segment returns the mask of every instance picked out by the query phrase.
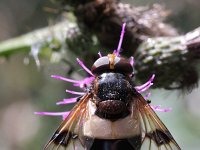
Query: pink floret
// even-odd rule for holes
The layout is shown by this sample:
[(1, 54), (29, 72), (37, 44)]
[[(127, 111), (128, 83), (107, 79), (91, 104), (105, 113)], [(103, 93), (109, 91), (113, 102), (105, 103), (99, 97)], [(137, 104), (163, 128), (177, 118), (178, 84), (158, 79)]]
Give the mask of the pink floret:
[(91, 83), (94, 79), (94, 77), (93, 76), (85, 78), (82, 80), (75, 80), (64, 77), (57, 75), (53, 75), (50, 77), (65, 81), (70, 82), (75, 84), (72, 85), (76, 86), (80, 86), (78, 87), (83, 88), (86, 86), (84, 85), (90, 84), (91, 84)]
[(123, 23), (122, 29), (119, 42), (117, 50), (114, 52), (116, 55), (116, 56), (120, 56), (119, 55), (121, 48), (121, 47), (123, 40), (125, 32), (125, 29), (126, 23)]
[(78, 57), (77, 60), (77, 61), (82, 68), (92, 76), (94, 76), (92, 73), (84, 64)]
[(98, 53), (99, 57), (102, 57), (102, 55), (100, 51)]
[(68, 116), (70, 112), (69, 111), (67, 112), (36, 112), (33, 114), (41, 115), (54, 116), (62, 116), (63, 120)]
[(67, 93), (78, 95), (84, 95), (86, 93), (82, 92), (78, 92), (70, 90), (66, 90)]
[(58, 105), (67, 104), (76, 103), (77, 102), (77, 98), (79, 97), (73, 97), (75, 98), (71, 98), (63, 99), (63, 100), (56, 103)]
[(140, 86), (136, 86), (135, 89), (140, 93), (141, 93), (149, 89), (150, 86), (154, 84), (152, 83), (155, 77), (154, 73), (151, 78), (144, 84)]
[(79, 82), (72, 84), (75, 86), (79, 86), (81, 88), (85, 88), (87, 84), (88, 85), (91, 84), (94, 79), (93, 75), (92, 77), (88, 77), (80, 81), (77, 81)]
[(65, 81), (73, 83), (79, 83), (81, 81), (71, 79), (57, 75), (51, 75), (52, 78), (54, 78)]
[(132, 55), (130, 58), (130, 63), (133, 67), (134, 63), (134, 57)]
[(147, 93), (144, 97), (145, 101), (146, 100), (151, 96), (151, 93)]
[(153, 110), (163, 112), (169, 112), (173, 109), (171, 108), (161, 108), (161, 106), (160, 105), (156, 106), (154, 106), (150, 105)]

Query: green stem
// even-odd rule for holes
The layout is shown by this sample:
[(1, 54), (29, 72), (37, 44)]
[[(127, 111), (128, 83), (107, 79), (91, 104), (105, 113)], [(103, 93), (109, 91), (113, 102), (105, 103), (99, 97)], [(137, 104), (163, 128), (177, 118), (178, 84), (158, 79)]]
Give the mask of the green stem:
[(40, 29), (34, 31), (18, 37), (4, 41), (0, 42), (0, 56), (8, 56), (14, 53), (21, 52), (29, 52), (33, 44), (40, 43), (47, 40), (49, 37), (53, 37), (59, 40), (59, 41), (63, 41), (66, 39), (64, 38), (66, 33), (69, 29), (70, 28), (75, 27), (75, 23), (70, 22), (66, 21), (64, 21), (59, 23), (58, 23), (55, 25), (47, 27)]

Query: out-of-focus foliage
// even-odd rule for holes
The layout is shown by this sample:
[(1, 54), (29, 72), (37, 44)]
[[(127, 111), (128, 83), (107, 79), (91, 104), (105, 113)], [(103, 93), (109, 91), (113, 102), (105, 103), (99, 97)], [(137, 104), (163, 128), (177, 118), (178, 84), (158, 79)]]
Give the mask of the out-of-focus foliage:
[[(44, 13), (47, 9), (56, 6), (48, 3), (48, 4), (41, 0), (28, 1), (24, 0), (13, 1), (9, 0), (1, 0), (0, 5), (0, 32), (1, 30), (0, 38), (2, 41), (12, 37), (15, 37), (27, 31), (31, 31), (32, 41), (37, 41), (31, 44), (27, 40), (28, 46), (25, 41), (30, 38), (21, 37), (22, 42), (7, 41), (9, 42), (0, 48), (1, 54), (7, 56), (0, 58), (0, 121), (0, 144), (2, 150), (32, 150), (41, 149), (61, 121), (61, 118), (51, 117), (41, 117), (33, 115), (33, 111), (66, 111), (69, 106), (55, 106), (56, 101), (66, 97), (71, 97), (65, 93), (65, 88), (71, 89), (70, 85), (64, 83), (50, 78), (50, 74), (69, 75), (75, 79), (80, 79), (82, 71), (78, 66), (74, 65), (76, 56), (72, 53), (66, 50), (71, 46), (70, 42), (77, 44), (77, 51), (74, 53), (80, 57), (84, 57), (84, 50), (81, 52), (81, 41), (73, 41), (74, 39), (67, 41), (68, 45), (62, 45), (62, 41), (62, 37), (57, 39), (55, 35), (57, 32), (51, 30), (51, 27), (48, 22), (50, 16), (52, 20), (52, 13)], [(200, 146), (199, 143), (200, 134), (199, 121), (200, 117), (199, 106), (200, 108), (199, 95), (199, 88), (189, 95), (178, 96), (180, 93), (166, 91), (154, 90), (151, 99), (153, 104), (162, 104), (163, 107), (173, 107), (172, 112), (159, 114), (166, 125), (172, 133), (179, 144), (184, 149), (198, 150)], [(180, 0), (162, 0), (161, 3), (165, 3), (172, 11), (172, 15), (169, 19), (169, 22), (176, 26), (180, 32), (185, 33), (199, 26), (200, 22), (198, 18), (200, 17), (198, 0), (185, 0), (180, 2)], [(41, 49), (39, 57), (43, 57), (40, 61), (40, 70), (36, 65), (37, 61), (37, 57), (29, 57), (30, 44), (33, 48)], [(37, 36), (37, 33), (32, 32), (33, 29), (38, 28), (43, 26), (48, 27), (48, 33), (43, 37)], [(159, 2), (154, 0), (136, 0), (132, 1), (126, 1), (138, 5), (144, 5)], [(75, 27), (65, 22), (62, 28), (62, 33), (63, 37), (68, 36), (66, 29)], [(100, 51), (98, 42), (94, 45), (94, 49), (89, 49), (92, 47), (84, 44), (85, 50)], [(88, 38), (89, 43), (95, 43), (96, 37)], [(13, 47), (17, 48), (20, 53), (13, 55), (9, 55), (15, 51)], [(53, 14), (55, 20), (60, 21), (62, 17)], [(1, 53), (6, 46), (9, 47), (5, 52)], [(58, 63), (49, 64), (49, 60)], [(41, 29), (37, 32), (43, 36)], [(89, 65), (93, 61), (88, 58), (91, 62), (85, 62)], [(66, 16), (71, 19), (74, 16)], [(58, 49), (63, 53), (57, 53)], [(82, 36), (89, 36), (84, 33)], [(53, 49), (48, 49), (50, 47)]]

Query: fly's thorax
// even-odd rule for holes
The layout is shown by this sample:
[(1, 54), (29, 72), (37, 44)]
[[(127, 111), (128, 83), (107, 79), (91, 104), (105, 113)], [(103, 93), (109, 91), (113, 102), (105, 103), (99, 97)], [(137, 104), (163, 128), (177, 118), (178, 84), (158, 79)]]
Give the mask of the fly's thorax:
[(96, 113), (99, 117), (112, 120), (117, 120), (117, 119), (126, 117), (130, 112), (129, 110), (130, 102), (133, 98), (133, 94), (134, 88), (133, 89), (131, 78), (127, 75), (126, 75), (119, 73), (111, 72), (107, 72), (97, 76), (94, 82), (93, 88), (94, 92), (94, 100), (97, 107)]

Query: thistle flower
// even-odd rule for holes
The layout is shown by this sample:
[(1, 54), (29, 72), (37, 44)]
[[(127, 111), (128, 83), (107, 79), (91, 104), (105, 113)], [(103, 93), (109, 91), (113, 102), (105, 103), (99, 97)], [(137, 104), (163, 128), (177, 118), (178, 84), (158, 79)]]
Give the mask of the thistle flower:
[[(72, 83), (74, 83), (74, 86), (78, 86), (82, 89), (87, 92), (87, 90), (91, 85), (95, 77), (90, 70), (90, 69), (87, 68), (81, 60), (77, 58), (77, 61), (79, 64), (90, 76), (85, 78), (85, 79), (79, 81), (77, 80), (71, 79), (56, 75), (52, 75), (51, 77), (65, 81)], [(137, 86), (135, 88), (139, 93), (143, 93), (149, 89), (149, 87), (153, 85), (153, 81), (155, 77), (154, 73), (149, 80), (145, 83), (143, 85)], [(35, 114), (41, 115), (58, 116), (62, 116), (63, 120), (64, 119), (68, 116), (69, 112), (35, 112)], [(122, 30), (121, 34), (120, 39), (117, 50), (114, 50), (113, 53), (117, 56), (119, 56), (120, 51), (122, 42), (124, 36), (125, 30), (125, 24), (123, 24)], [(76, 103), (78, 99), (78, 97), (73, 97), (75, 98), (71, 98), (65, 99), (56, 103), (58, 105), (65, 104)], [(166, 108), (163, 109), (159, 106), (152, 106), (151, 104), (152, 109), (157, 110), (155, 111), (167, 112), (171, 110), (172, 109)], [(65, 91), (67, 92), (74, 95), (83, 95), (87, 93), (83, 92), (79, 92), (68, 90)], [(134, 64), (134, 60), (132, 56), (129, 63)], [(150, 93), (148, 93), (145, 97), (146, 101), (150, 94)], [(98, 53), (101, 58), (103, 56), (99, 53)]]
[[(86, 90), (92, 82), (94, 80), (94, 76), (88, 77), (80, 81), (75, 80), (59, 76), (55, 75), (52, 75), (53, 78), (55, 78), (69, 82), (78, 84), (74, 86), (80, 85), (78, 86), (81, 88)], [(143, 85), (137, 86), (135, 88), (139, 93), (143, 93), (148, 90), (151, 85), (153, 85), (153, 83), (152, 83), (154, 79), (155, 75), (151, 75), (153, 76), (145, 83)], [(65, 112), (35, 112), (35, 114), (40, 115), (57, 116), (62, 116), (63, 120), (64, 119), (68, 116), (69, 112), (69, 111)], [(63, 100), (56, 103), (58, 105), (65, 105), (73, 103), (76, 103), (79, 97), (75, 97), (71, 98), (63, 99)], [(171, 108), (162, 108), (159, 106), (152, 106), (151, 104), (152, 109), (155, 109), (153, 110), (163, 112), (167, 112), (171, 111)], [(66, 92), (76, 95), (83, 95), (86, 93), (82, 92), (78, 92), (74, 91), (66, 90)], [(151, 94), (146, 94), (149, 96), (145, 96), (146, 101), (147, 99), (150, 95)], [(83, 66), (82, 62), (80, 65), (83, 67)], [(82, 86), (82, 82), (84, 85), (86, 86)], [(85, 69), (85, 66), (84, 67)], [(84, 81), (86, 82), (83, 82)]]

